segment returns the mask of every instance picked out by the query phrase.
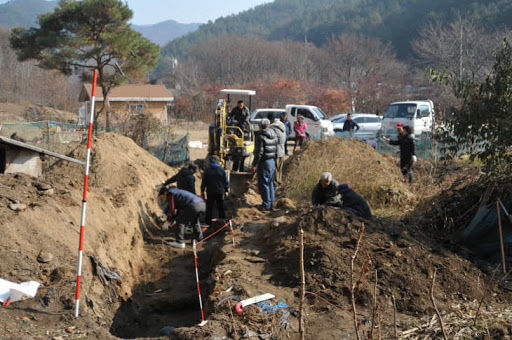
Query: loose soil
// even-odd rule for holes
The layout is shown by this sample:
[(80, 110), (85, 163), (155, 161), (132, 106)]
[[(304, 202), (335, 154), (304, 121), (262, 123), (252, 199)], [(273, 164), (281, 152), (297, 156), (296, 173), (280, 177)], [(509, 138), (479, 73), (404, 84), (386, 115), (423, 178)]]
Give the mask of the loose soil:
[[(511, 335), (510, 293), (500, 286), (490, 266), (478, 266), (442, 241), (449, 233), (434, 236), (431, 225), (439, 225), (437, 214), (430, 215), (429, 203), (449, 201), (437, 188), (456, 188), (458, 182), (457, 201), (464, 202), (466, 186), (478, 175), (465, 168), (455, 171), (444, 165), (423, 163), (417, 171), (420, 177), (429, 174), (429, 180), (410, 187), (403, 183), (394, 158), (380, 156), (360, 142), (348, 145), (335, 141), (312, 143), (288, 161), (286, 187), (312, 187), (321, 169), (332, 170), (339, 181), (359, 181), (355, 186), (377, 204), (391, 205), (389, 198), (407, 202), (410, 214), (403, 219), (380, 217), (364, 220), (346, 212), (332, 208), (312, 208), (305, 198), (291, 200), (281, 189), (276, 211), (263, 213), (253, 207), (260, 202), (253, 180), (246, 195), (232, 198), (226, 202), (235, 225), (236, 250), (232, 246), (231, 232), (220, 233), (200, 246), (198, 255), (199, 275), (207, 322), (205, 327), (196, 326), (200, 318), (194, 270), (194, 258), (190, 245), (184, 250), (174, 250), (165, 243), (171, 233), (162, 230), (155, 186), (179, 170), (169, 167), (147, 153), (128, 138), (108, 133), (94, 139), (86, 229), (81, 318), (73, 318), (75, 268), (81, 199), (82, 167), (48, 159), (43, 178), (0, 174), (1, 277), (13, 281), (37, 280), (43, 284), (35, 298), (0, 308), (0, 335), (4, 338), (169, 338), (161, 333), (162, 327), (175, 327), (170, 338), (182, 339), (298, 338), (298, 229), (305, 231), (306, 301), (307, 339), (355, 339), (350, 296), (350, 262), (363, 223), (365, 231), (355, 265), (357, 317), (361, 334), (382, 333), (382, 338), (391, 338), (394, 331), (391, 295), (396, 298), (398, 331), (425, 338), (439, 338), (440, 334), (429, 294), (432, 271), (437, 270), (435, 297), (451, 336), (458, 332), (462, 338), (474, 338), (489, 334), (497, 339)], [(232, 312), (236, 301), (264, 293), (274, 293), (273, 303), (283, 301), (290, 307), (268, 314), (255, 305), (246, 307), (242, 315)], [(88, 257), (92, 256), (123, 278), (108, 288), (101, 282)], [(318, 154), (333, 162), (332, 148), (352, 151), (357, 157), (332, 169), (320, 167)], [(84, 159), (85, 146), (69, 144), (71, 156)], [(28, 205), (25, 211), (14, 212), (8, 207), (14, 200)], [(471, 323), (482, 295), (486, 297), (475, 326)], [(427, 195), (417, 193), (424, 182), (436, 188)], [(306, 164), (319, 165), (304, 178), (302, 171)], [(371, 188), (381, 188), (387, 194), (372, 196)], [(38, 263), (38, 255), (52, 258), (46, 263)], [(477, 197), (477, 191), (468, 190), (468, 196)], [(362, 178), (371, 184), (364, 188)], [(310, 153), (314, 163), (305, 158)]]

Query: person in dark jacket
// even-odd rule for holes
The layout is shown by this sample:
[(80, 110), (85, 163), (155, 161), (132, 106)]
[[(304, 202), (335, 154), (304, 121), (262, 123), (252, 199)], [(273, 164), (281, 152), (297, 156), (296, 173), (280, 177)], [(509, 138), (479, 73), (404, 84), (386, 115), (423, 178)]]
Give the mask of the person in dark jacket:
[(258, 187), (263, 203), (262, 205), (258, 207), (261, 210), (272, 210), (275, 198), (274, 186), (274, 182), (276, 167), (276, 162), (278, 143), (278, 138), (274, 130), (270, 128), (270, 121), (267, 119), (262, 119), (260, 123), (260, 130), (256, 136), (254, 156), (252, 171), (253, 172), (257, 171)]
[(246, 133), (249, 129), (249, 124), (250, 112), (248, 108), (244, 104), (243, 100), (239, 100), (236, 107), (232, 109), (228, 117), (228, 121), (230, 125), (240, 127)]
[(314, 206), (322, 205), (326, 205), (338, 207), (341, 207), (341, 195), (339, 194), (337, 189), (338, 185), (337, 181), (333, 179), (332, 173), (327, 172), (321, 173), (320, 180), (314, 188), (312, 194), (312, 202)]
[(341, 194), (343, 203), (342, 209), (350, 211), (354, 213), (359, 216), (369, 219), (372, 217), (371, 211), (369, 206), (366, 200), (352, 189), (351, 189), (347, 183), (343, 183), (337, 187), (338, 192)]
[(210, 157), (210, 166), (205, 171), (202, 178), (201, 191), (203, 198), (206, 190), (206, 224), (211, 225), (214, 204), (217, 207), (219, 218), (224, 219), (226, 218), (224, 207), (225, 194), (229, 191), (229, 183), (227, 175), (225, 171), (219, 163), (219, 157), (215, 155)]
[(185, 243), (184, 234), (186, 225), (193, 225), (194, 233), (194, 238), (198, 241), (202, 240), (203, 236), (200, 224), (199, 218), (206, 210), (206, 204), (202, 198), (187, 191), (179, 189), (173, 186), (169, 188), (162, 188), (159, 192), (159, 197), (167, 202), (167, 207), (166, 211), (167, 219), (167, 223), (172, 222), (175, 218), (177, 225), (175, 233), (176, 237), (176, 242), (169, 242), (169, 245), (178, 248), (185, 249)]
[(400, 168), (404, 176), (407, 177), (409, 183), (413, 182), (412, 181), (412, 168), (414, 164), (417, 160), (415, 153), (415, 144), (414, 140), (412, 136), (412, 130), (410, 126), (403, 126), (399, 131), (398, 141), (393, 141), (387, 138), (386, 137), (385, 141), (392, 145), (398, 145), (400, 149)]
[(353, 114), (349, 113), (347, 114), (347, 118), (343, 126), (343, 131), (346, 132), (350, 132), (351, 136), (352, 134), (352, 133), (359, 130), (360, 128), (360, 126), (352, 119), (352, 115)]
[[(286, 141), (289, 141), (288, 140), (290, 136), (292, 131), (292, 127), (290, 122), (287, 118), (287, 116), (286, 112), (282, 112), (281, 115), (281, 120), (285, 126), (286, 130)], [(284, 143), (286, 144), (284, 145), (285, 149), (285, 155), (288, 155), (287, 142)]]
[(170, 184), (177, 182), (178, 189), (185, 190), (190, 192), (196, 194), (195, 182), (196, 182), (195, 174), (197, 173), (198, 168), (195, 163), (190, 163), (189, 165), (180, 169), (178, 173), (173, 176), (163, 183), (164, 188)]

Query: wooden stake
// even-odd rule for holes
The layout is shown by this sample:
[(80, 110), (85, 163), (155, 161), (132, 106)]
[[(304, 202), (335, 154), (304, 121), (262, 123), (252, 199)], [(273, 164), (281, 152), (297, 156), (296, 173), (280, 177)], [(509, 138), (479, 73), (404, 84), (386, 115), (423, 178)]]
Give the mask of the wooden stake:
[(501, 211), (500, 202), (499, 198), (496, 202), (497, 213), (498, 219), (499, 234), (500, 242), (501, 253), (502, 259), (502, 263), (503, 273), (506, 274), (506, 265), (505, 256), (504, 245), (502, 228), (501, 217)]
[(397, 314), (396, 303), (394, 295), (392, 293), (391, 297), (392, 297), (393, 306), (394, 312), (393, 310), (393, 314), (394, 332), (394, 336), (395, 340), (398, 340), (397, 323)]
[(303, 229), (300, 229), (299, 234), (300, 258), (300, 277), (301, 281), (300, 296), (300, 307), (299, 328), (300, 336), (301, 340), (305, 340), (305, 332), (304, 319), (305, 315), (304, 311), (305, 293), (305, 281), (304, 258), (304, 242), (303, 244), (304, 233)]
[(362, 239), (365, 231), (364, 223), (363, 222), (360, 230), (354, 253), (351, 259), (351, 267), (350, 286), (353, 314), (353, 319), (356, 336), (357, 340), (360, 340), (359, 328), (358, 324), (357, 313), (355, 298), (355, 289), (356, 283), (354, 282), (354, 278), (355, 268), (354, 270), (355, 261), (357, 257)]
[(434, 296), (434, 289), (436, 273), (436, 269), (434, 268), (433, 272), (431, 289), (430, 290), (430, 298), (436, 313), (440, 326), (443, 336), (444, 340), (448, 340), (448, 338), (446, 334), (442, 318), (440, 313), (437, 307)]

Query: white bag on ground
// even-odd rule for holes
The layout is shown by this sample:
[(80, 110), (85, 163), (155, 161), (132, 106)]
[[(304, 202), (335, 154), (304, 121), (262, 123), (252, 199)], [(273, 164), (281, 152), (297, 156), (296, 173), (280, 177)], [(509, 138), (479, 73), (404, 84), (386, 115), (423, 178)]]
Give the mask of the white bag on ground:
[(30, 281), (19, 284), (9, 281), (0, 278), (0, 303), (10, 298), (12, 302), (20, 301), (26, 298), (32, 298), (36, 296), (40, 283), (35, 281)]

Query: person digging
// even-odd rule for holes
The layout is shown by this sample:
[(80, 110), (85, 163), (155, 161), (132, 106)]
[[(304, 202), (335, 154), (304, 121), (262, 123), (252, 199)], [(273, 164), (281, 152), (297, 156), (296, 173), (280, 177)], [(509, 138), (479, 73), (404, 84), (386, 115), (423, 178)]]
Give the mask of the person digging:
[(352, 189), (351, 189), (347, 183), (343, 183), (337, 186), (337, 190), (340, 194), (342, 199), (342, 209), (352, 212), (355, 214), (364, 218), (371, 219), (372, 215), (371, 210), (366, 200), (360, 195)]
[(205, 213), (206, 209), (206, 204), (202, 198), (187, 191), (179, 189), (173, 186), (173, 187), (160, 189), (159, 193), (159, 197), (167, 203), (166, 211), (167, 221), (163, 229), (169, 228), (170, 224), (175, 218), (177, 225), (175, 231), (176, 240), (168, 243), (173, 247), (183, 249), (185, 248), (185, 240), (184, 235), (186, 226), (192, 225), (194, 233), (194, 239), (197, 241), (201, 241), (203, 237), (199, 219), (200, 215)]
[(319, 181), (313, 190), (312, 195), (312, 204), (315, 206), (324, 205), (338, 207), (342, 206), (341, 200), (341, 196), (337, 189), (338, 185), (337, 181), (335, 180), (330, 172), (323, 172), (320, 177)]
[(164, 182), (163, 181), (162, 187), (165, 187), (171, 184), (177, 183), (178, 190), (179, 189), (188, 191), (194, 194), (196, 194), (195, 184), (196, 182), (195, 174), (197, 173), (198, 167), (195, 163), (191, 162), (186, 166), (179, 170), (179, 172)]

